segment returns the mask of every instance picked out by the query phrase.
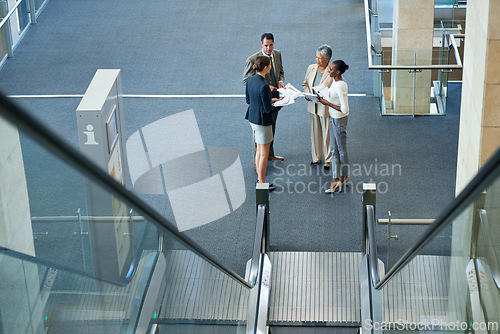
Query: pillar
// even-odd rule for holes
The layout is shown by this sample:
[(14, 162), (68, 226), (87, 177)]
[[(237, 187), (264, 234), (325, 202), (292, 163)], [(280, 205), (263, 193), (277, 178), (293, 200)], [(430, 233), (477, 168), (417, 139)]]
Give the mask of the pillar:
[[(392, 65), (414, 65), (416, 60), (416, 65), (432, 65), (433, 34), (434, 32), (434, 0), (394, 0), (393, 7), (393, 32)], [(398, 114), (413, 114), (414, 80), (414, 74), (410, 73), (406, 70), (393, 70), (391, 78), (391, 98), (393, 102), (393, 113)], [(415, 83), (415, 114), (430, 114), (430, 93), (432, 84), (431, 77), (431, 70), (421, 72), (417, 72)]]
[[(464, 53), (459, 138), (457, 162), (456, 195), (459, 194), (500, 146), (500, 4), (500, 0), (476, 0), (467, 2), (466, 25)], [(452, 255), (450, 281), (450, 290), (455, 291), (459, 288), (468, 293), (468, 289), (463, 277), (470, 259), (472, 228), (473, 217), (477, 214), (477, 208), (470, 206), (454, 221), (452, 239)], [(495, 219), (495, 226), (498, 226), (498, 180), (496, 184), (497, 189), (489, 189), (485, 196), (485, 206), (489, 218)], [(481, 292), (483, 297), (488, 295), (498, 297), (498, 290), (487, 291), (492, 287), (481, 283)], [(454, 298), (468, 298), (465, 294), (461, 296), (452, 296), (450, 303), (450, 308), (458, 304)], [(489, 321), (498, 321), (498, 311), (485, 307), (482, 311), (489, 312), (496, 312), (496, 318), (490, 318)], [(454, 319), (466, 316), (467, 309), (456, 310), (457, 314)]]
[(500, 146), (500, 0), (474, 0), (467, 3), (466, 25), (462, 91), (457, 169), (456, 195), (462, 190), (477, 173), (479, 169), (496, 151)]
[(20, 141), (17, 129), (0, 118), (0, 228), (0, 246), (33, 256), (35, 255), (27, 187)]
[[(0, 246), (33, 256), (35, 253), (25, 172), (18, 130), (0, 118)], [(5, 333), (43, 333), (42, 313), (44, 306), (40, 301), (40, 283), (37, 265), (14, 257), (6, 256), (0, 253), (0, 300), (7, 301), (0, 305), (0, 332)]]

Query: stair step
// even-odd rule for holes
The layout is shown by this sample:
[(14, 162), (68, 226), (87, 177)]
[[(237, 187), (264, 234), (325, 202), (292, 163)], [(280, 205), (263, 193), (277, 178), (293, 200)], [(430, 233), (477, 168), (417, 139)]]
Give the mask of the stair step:
[(276, 325), (291, 324), (297, 325), (309, 323), (315, 323), (330, 326), (356, 326), (360, 324), (359, 270), (362, 254), (357, 252), (270, 252), (269, 255), (272, 265), (270, 305), (269, 312), (269, 325)]

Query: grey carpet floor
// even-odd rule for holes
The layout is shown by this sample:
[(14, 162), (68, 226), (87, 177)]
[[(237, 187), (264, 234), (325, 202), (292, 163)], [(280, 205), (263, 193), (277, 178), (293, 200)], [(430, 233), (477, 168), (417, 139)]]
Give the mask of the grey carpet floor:
[[(268, 165), (268, 178), (280, 187), (271, 196), (271, 246), (273, 250), (320, 251), (356, 251), (361, 249), (361, 202), (360, 185), (364, 182), (378, 182), (380, 189), (377, 199), (377, 218), (385, 218), (389, 209), (395, 218), (434, 218), (454, 196), (460, 93), (460, 85), (450, 86), (449, 113), (444, 117), (381, 117), (377, 98), (371, 96), (374, 75), (367, 69), (363, 3), (355, 0), (305, 2), (229, 1), (206, 2), (198, 0), (179, 2), (155, 0), (145, 3), (129, 0), (119, 2), (101, 1), (51, 0), (12, 57), (0, 71), (0, 90), (8, 94), (83, 94), (98, 68), (118, 68), (122, 70), (124, 94), (244, 94), (241, 78), (246, 57), (260, 49), (260, 34), (269, 30), (275, 34), (275, 47), (282, 51), (286, 81), (300, 88), (308, 65), (314, 62), (316, 48), (325, 42), (333, 47), (335, 59), (343, 59), (351, 66), (344, 76), (349, 85), (349, 93), (369, 95), (350, 97), (348, 138), (353, 184), (347, 192), (330, 196), (324, 194), (322, 188), (331, 177), (319, 167), (310, 170), (309, 117), (303, 100), (280, 111), (275, 142), (276, 153), (286, 157), (285, 161)], [(246, 200), (243, 205), (223, 218), (185, 233), (223, 263), (243, 275), (246, 260), (250, 258), (255, 223), (254, 190), (255, 174), (251, 155), (250, 128), (244, 118), (246, 107), (244, 98), (125, 98), (125, 116), (127, 137), (150, 122), (193, 108), (205, 146), (231, 147), (239, 153), (245, 178)], [(22, 135), (32, 216), (74, 215), (77, 208), (85, 205), (81, 178), (58, 163)], [(79, 98), (21, 98), (16, 100), (74, 146), (78, 147), (75, 112)], [(393, 259), (403, 254), (422, 231), (422, 227), (397, 227), (392, 230), (401, 238), (391, 246)], [(166, 195), (139, 195), (175, 225), (171, 206)], [(385, 227), (377, 226), (377, 235), (381, 259), (386, 260)], [(50, 249), (53, 255), (57, 240), (40, 237), (36, 240), (38, 250)], [(69, 232), (59, 232), (61, 244)]]

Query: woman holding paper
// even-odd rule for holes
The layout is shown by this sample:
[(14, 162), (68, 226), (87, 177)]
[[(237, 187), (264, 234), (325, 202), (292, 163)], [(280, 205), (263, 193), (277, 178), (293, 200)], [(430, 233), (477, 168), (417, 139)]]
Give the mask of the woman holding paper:
[(342, 186), (346, 185), (349, 181), (349, 165), (347, 146), (346, 129), (349, 111), (348, 100), (348, 88), (347, 83), (343, 81), (342, 74), (350, 67), (342, 60), (336, 60), (331, 63), (328, 68), (328, 72), (334, 81), (330, 87), (328, 96), (326, 98), (318, 97), (318, 102), (329, 107), (330, 119), (330, 124), (332, 141), (331, 145), (333, 150), (332, 152), (334, 164), (332, 171), (332, 182), (330, 188), (326, 190), (326, 193), (333, 193), (342, 190)]
[[(330, 117), (327, 106), (315, 102), (306, 96), (306, 100), (309, 101), (307, 110), (310, 114), (310, 123), (312, 155), (311, 167), (317, 165), (319, 161), (324, 159), (324, 169), (329, 170), (331, 166), (330, 132), (329, 119)], [(324, 44), (317, 49), (316, 54), (316, 64), (311, 64), (306, 71), (305, 79), (302, 85), (305, 93), (313, 94), (313, 88), (317, 87), (321, 84), (329, 88), (334, 79), (329, 76), (327, 69), (332, 54), (332, 50), (328, 45)]]
[[(271, 104), (281, 99), (272, 98), (271, 94), (271, 90), (265, 79), (266, 74), (271, 70), (271, 65), (269, 57), (265, 56), (260, 56), (256, 58), (253, 68), (257, 74), (247, 78), (246, 85), (246, 102), (249, 104), (245, 118), (250, 122), (257, 147), (255, 159), (255, 165), (258, 176), (257, 182), (262, 183), (266, 183), (265, 176), (267, 168), (267, 164), (270, 144), (273, 139), (272, 126), (273, 121), (272, 117), (272, 113), (280, 110), (280, 108), (272, 106)], [(276, 188), (270, 183), (270, 191)]]

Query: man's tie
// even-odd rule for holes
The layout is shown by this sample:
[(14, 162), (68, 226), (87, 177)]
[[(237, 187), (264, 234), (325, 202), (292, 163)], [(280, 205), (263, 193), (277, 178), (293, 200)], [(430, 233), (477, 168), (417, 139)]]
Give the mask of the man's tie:
[(275, 72), (274, 68), (273, 61), (272, 57), (269, 57), (271, 61), (271, 69), (270, 73), (271, 81), (271, 85), (277, 87), (277, 81)]

